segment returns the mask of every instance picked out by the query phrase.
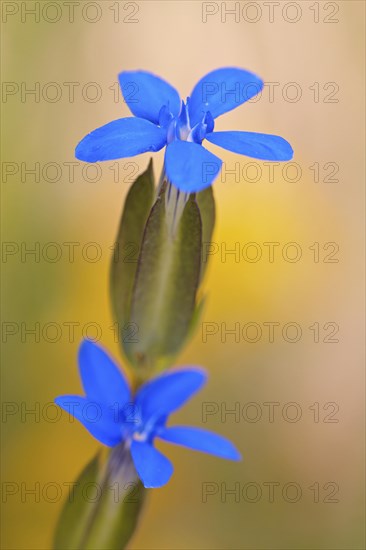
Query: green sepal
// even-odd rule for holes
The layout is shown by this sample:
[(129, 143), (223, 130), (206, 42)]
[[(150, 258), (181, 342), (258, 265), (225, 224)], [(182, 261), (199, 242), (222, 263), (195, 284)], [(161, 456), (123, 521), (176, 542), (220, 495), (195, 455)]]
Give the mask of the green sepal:
[(196, 194), (196, 201), (200, 212), (202, 224), (202, 252), (201, 265), (200, 282), (202, 281), (208, 264), (207, 251), (206, 247), (210, 245), (213, 233), (215, 223), (216, 213), (214, 197), (211, 186)]
[(106, 463), (102, 464), (99, 453), (89, 462), (76, 481), (72, 495), (65, 504), (56, 529), (54, 541), (54, 550), (121, 550), (125, 548), (135, 529), (143, 506), (146, 490), (141, 483), (136, 473), (129, 450), (119, 446), (112, 450)]
[[(201, 259), (200, 284), (202, 282), (207, 268), (208, 262), (207, 248), (210, 245), (214, 229), (216, 215), (215, 202), (212, 187), (209, 187), (196, 194), (195, 199), (199, 209), (202, 223), (202, 236)], [(205, 295), (198, 299), (191, 321), (189, 331), (187, 335), (186, 344), (192, 338), (201, 320), (206, 303), (207, 296)]]
[(144, 228), (154, 200), (154, 185), (153, 162), (150, 160), (147, 170), (137, 178), (131, 187), (127, 195), (115, 244), (115, 248), (112, 260), (110, 276), (111, 298), (115, 318), (118, 324), (119, 342), (128, 336), (128, 332), (133, 332), (133, 327), (128, 326), (131, 300)]
[(165, 191), (162, 190), (153, 207), (145, 228), (131, 305), (130, 321), (138, 327), (138, 341), (123, 343), (125, 352), (132, 364), (140, 369), (140, 376), (145, 377), (153, 370), (158, 370), (169, 365), (185, 341), (188, 333), (194, 311), (201, 266), (202, 223), (199, 209), (192, 195), (185, 206), (173, 236), (169, 230), (166, 215)]
[(189, 329), (187, 336), (186, 343), (192, 338), (195, 332), (199, 325), (199, 323), (202, 317), (204, 309), (206, 305), (207, 296), (205, 294), (197, 303), (191, 319), (191, 321)]
[(84, 468), (73, 486), (73, 488), (69, 493), (68, 498), (64, 505), (57, 525), (54, 538), (54, 550), (72, 550), (83, 548), (81, 546), (85, 531), (87, 525), (90, 517), (90, 505), (85, 498), (84, 493), (86, 488), (97, 481), (100, 467), (100, 453), (98, 452)]

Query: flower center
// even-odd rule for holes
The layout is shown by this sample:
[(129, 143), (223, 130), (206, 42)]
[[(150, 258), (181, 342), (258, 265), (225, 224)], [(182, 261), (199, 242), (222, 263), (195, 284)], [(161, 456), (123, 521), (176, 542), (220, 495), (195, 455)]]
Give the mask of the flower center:
[(169, 105), (166, 105), (161, 108), (159, 115), (159, 126), (167, 129), (167, 142), (170, 143), (175, 140), (179, 140), (188, 141), (201, 144), (206, 136), (206, 134), (212, 132), (214, 128), (214, 121), (210, 111), (202, 112), (202, 120), (192, 127), (189, 114), (189, 103), (190, 99), (188, 96), (186, 103), (182, 100), (181, 110), (179, 115), (175, 118), (169, 109)]
[(148, 433), (144, 431), (140, 432), (134, 432), (132, 436), (132, 439), (139, 442), (143, 442), (147, 441), (148, 437)]
[(130, 439), (141, 442), (151, 442), (156, 432), (161, 425), (165, 423), (166, 419), (164, 416), (152, 416), (150, 419), (143, 423), (140, 423), (136, 428), (132, 430), (130, 435)]

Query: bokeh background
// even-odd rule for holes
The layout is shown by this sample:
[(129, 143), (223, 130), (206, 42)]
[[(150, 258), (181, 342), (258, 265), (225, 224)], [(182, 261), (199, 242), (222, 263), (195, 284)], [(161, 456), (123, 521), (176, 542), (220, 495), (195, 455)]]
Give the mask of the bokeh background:
[[(272, 87), (272, 97), (268, 85), (258, 101), (252, 101), (218, 119), (216, 130), (243, 130), (275, 133), (288, 139), (295, 149), (294, 166), (275, 166), (271, 182), (268, 166), (207, 146), (220, 154), (227, 170), (240, 170), (240, 177), (229, 173), (214, 184), (218, 213), (214, 239), (219, 251), (213, 255), (203, 289), (208, 297), (202, 323), (209, 323), (217, 333), (203, 338), (208, 325), (202, 325), (176, 364), (203, 364), (210, 371), (209, 385), (183, 410), (175, 415), (176, 423), (203, 425), (233, 439), (244, 455), (243, 463), (231, 463), (161, 443), (160, 447), (174, 461), (175, 473), (167, 487), (151, 492), (143, 520), (130, 545), (132, 549), (363, 549), (364, 374), (363, 376), (364, 2), (279, 2), (272, 8), (262, 2), (138, 1), (73, 2), (74, 16), (63, 2), (2, 2), (2, 132), (6, 140), (3, 144), (3, 549), (50, 549), (52, 532), (67, 491), (65, 483), (72, 481), (99, 446), (80, 425), (58, 416), (50, 404), (57, 394), (81, 392), (75, 357), (83, 334), (96, 335), (117, 358), (119, 355), (108, 296), (108, 263), (131, 173), (145, 169), (149, 155), (101, 166), (101, 173), (82, 173), (81, 163), (75, 164), (75, 178), (70, 177), (75, 143), (91, 130), (111, 120), (128, 115), (127, 105), (115, 99), (117, 75), (121, 70), (148, 69), (173, 83), (185, 98), (201, 75), (221, 66), (241, 66), (260, 74)], [(247, 243), (256, 242), (263, 256), (256, 262), (249, 261), (255, 250), (246, 248)], [(225, 335), (225, 329), (249, 330), (247, 338)], [(297, 262), (289, 261), (296, 249), (285, 247), (295, 241), (302, 254)], [(296, 343), (293, 325), (281, 336), (286, 323), (296, 323), (302, 335)], [(277, 242), (273, 261), (264, 242)], [(162, 167), (162, 152), (154, 158), (157, 177)], [(278, 323), (271, 343), (266, 323)], [(39, 177), (26, 172), (39, 162)], [(215, 494), (202, 498), (207, 482)], [(242, 255), (224, 255), (238, 245)], [(215, 413), (203, 418), (208, 402)], [(70, 243), (76, 243), (73, 261), (70, 255)], [(38, 9), (39, 16), (29, 15), (26, 9)], [(274, 482), (274, 497), (269, 496), (269, 483)], [(240, 416), (225, 413), (235, 407)], [(240, 494), (224, 493), (234, 487)]]

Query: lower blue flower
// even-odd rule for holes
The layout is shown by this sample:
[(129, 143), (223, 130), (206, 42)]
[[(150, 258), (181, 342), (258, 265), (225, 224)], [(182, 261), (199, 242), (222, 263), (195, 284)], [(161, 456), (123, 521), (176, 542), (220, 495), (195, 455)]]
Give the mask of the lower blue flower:
[(108, 446), (113, 447), (123, 442), (129, 446), (136, 470), (144, 486), (148, 488), (160, 487), (168, 482), (173, 472), (172, 463), (152, 445), (157, 438), (196, 450), (212, 454), (225, 459), (241, 460), (240, 454), (232, 443), (221, 436), (199, 428), (180, 426), (170, 427), (166, 425), (169, 415), (186, 403), (203, 385), (206, 380), (206, 374), (202, 369), (195, 367), (171, 370), (144, 384), (133, 397), (127, 380), (116, 364), (100, 346), (88, 340), (84, 340), (79, 349), (79, 369), (86, 397), (67, 395), (58, 397), (54, 400), (60, 407), (80, 421), (97, 440)]

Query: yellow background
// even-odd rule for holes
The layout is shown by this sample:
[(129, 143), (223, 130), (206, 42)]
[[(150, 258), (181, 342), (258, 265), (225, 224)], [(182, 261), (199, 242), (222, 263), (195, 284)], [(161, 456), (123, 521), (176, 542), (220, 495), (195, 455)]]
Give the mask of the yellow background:
[[(112, 87), (120, 70), (147, 69), (167, 79), (186, 97), (199, 77), (220, 66), (236, 66), (249, 69), (276, 85), (274, 100), (270, 102), (267, 87), (260, 100), (242, 106), (217, 120), (216, 130), (245, 130), (279, 134), (291, 142), (302, 176), (296, 184), (284, 180), (281, 167), (275, 167), (274, 182), (268, 182), (268, 167), (258, 162), (263, 174), (259, 182), (219, 178), (214, 187), (218, 211), (214, 240), (221, 250), (256, 241), (264, 254), (257, 263), (214, 255), (204, 284), (208, 299), (202, 322), (242, 326), (256, 321), (264, 330), (257, 344), (222, 336), (222, 331), (203, 342), (201, 327), (176, 364), (201, 364), (211, 372), (207, 386), (189, 405), (171, 419), (176, 423), (201, 425), (204, 402), (217, 402), (219, 411), (254, 402), (263, 415), (258, 422), (215, 414), (203, 425), (233, 439), (245, 457), (242, 463), (232, 463), (164, 444), (158, 445), (175, 463), (175, 476), (166, 487), (152, 492), (139, 529), (130, 546), (135, 549), (363, 549), (363, 395), (363, 256), (364, 2), (348, 0), (334, 3), (297, 1), (302, 16), (294, 24), (285, 20), (296, 16), (288, 2), (280, 2), (271, 24), (265, 2), (254, 2), (263, 15), (254, 23), (255, 13), (241, 1), (239, 21), (225, 14), (223, 2), (211, 3), (216, 13), (203, 22), (201, 1), (140, 1), (133, 3), (120, 2), (120, 22), (114, 22), (113, 1), (96, 2), (103, 16), (93, 24), (81, 18), (81, 2), (71, 23), (62, 1), (62, 18), (53, 24), (46, 20), (56, 17), (51, 5), (37, 23), (29, 14), (22, 23), (21, 2), (10, 2), (20, 10), (3, 21), (2, 79), (15, 85), (14, 94), (2, 97), (3, 162), (17, 163), (18, 173), (3, 182), (3, 240), (20, 249), (3, 260), (3, 323), (17, 323), (3, 326), (3, 448), (3, 483), (17, 483), (18, 494), (6, 496), (3, 506), (3, 549), (50, 549), (52, 532), (63, 501), (21, 496), (24, 489), (71, 482), (99, 446), (86, 431), (64, 415), (54, 424), (46, 419), (56, 411), (46, 406), (59, 394), (81, 392), (75, 360), (84, 325), (96, 321), (101, 327), (103, 344), (118, 358), (118, 345), (114, 342), (108, 288), (110, 250), (129, 182), (114, 183), (112, 171), (103, 166), (101, 179), (92, 184), (81, 177), (81, 165), (75, 166), (75, 182), (69, 182), (67, 163), (72, 161), (75, 144), (89, 131), (118, 117), (129, 116), (126, 104), (114, 102)], [(258, 484), (264, 492), (258, 502), (236, 501), (230, 494), (223, 503), (221, 485), (243, 489), (249, 481)], [(41, 169), (51, 161), (60, 164), (62, 173), (59, 181), (52, 183), (41, 177), (37, 183), (31, 175), (22, 174), (21, 162), (29, 169), (38, 161)], [(41, 335), (39, 343), (30, 335), (22, 338), (22, 330), (36, 324), (61, 326), (61, 337), (54, 344)], [(41, 254), (51, 241), (62, 248), (62, 258), (55, 263), (19, 253), (24, 247), (40, 246)], [(239, 162), (241, 171), (250, 160), (208, 145), (209, 149), (222, 157), (229, 171)], [(298, 343), (287, 343), (281, 336), (282, 326), (291, 321), (301, 326), (303, 335)], [(288, 241), (299, 243), (303, 257), (296, 263), (282, 260), (281, 251)], [(280, 491), (289, 481), (299, 484), (303, 495), (297, 503), (285, 502)], [(80, 253), (83, 245), (96, 241), (103, 251), (99, 262), (85, 261)], [(292, 424), (281, 415), (289, 402), (297, 403), (303, 418)], [(85, 100), (81, 90), (92, 81), (103, 91), (99, 102)], [(323, 343), (325, 322), (339, 324), (338, 343)], [(323, 246), (331, 241), (340, 245), (336, 263), (325, 263)], [(282, 94), (290, 82), (301, 88), (302, 95), (297, 102), (285, 101)], [(339, 165), (338, 182), (323, 182), (331, 170), (322, 168), (329, 162)], [(326, 403), (337, 403), (336, 423), (324, 422)], [(217, 483), (218, 493), (201, 502), (204, 482)], [(53, 94), (47, 83), (56, 82), (62, 92), (59, 101), (51, 102), (41, 95)], [(273, 343), (269, 343), (264, 322), (281, 323)], [(321, 502), (330, 492), (328, 482), (339, 484), (336, 504)], [(273, 263), (269, 262), (265, 242), (280, 242)], [(39, 101), (29, 94), (22, 102), (21, 89), (34, 87), (40, 85)], [(329, 82), (338, 84), (337, 102), (325, 102), (333, 87), (323, 89)], [(64, 242), (80, 242), (71, 264)], [(267, 482), (279, 482), (273, 503), (269, 502)], [(149, 157), (145, 155), (132, 159), (140, 172), (146, 167)], [(316, 344), (310, 327), (316, 322), (321, 325), (320, 342)], [(278, 402), (273, 423), (269, 421), (267, 402)], [(69, 102), (67, 82), (77, 82), (74, 102)], [(310, 486), (319, 482), (321, 503), (315, 503)], [(161, 172), (163, 153), (154, 156), (156, 177)], [(129, 160), (120, 162), (121, 181), (130, 170)], [(76, 322), (74, 343), (68, 338), (67, 323)], [(311, 247), (316, 241), (320, 247), (320, 262), (315, 262)], [(320, 422), (314, 422), (312, 404), (320, 403)], [(40, 416), (24, 415), (24, 408), (40, 407)], [(313, 163), (320, 163), (320, 182), (314, 182)], [(9, 326), (18, 327), (17, 335), (4, 335)], [(319, 83), (319, 100), (314, 102), (314, 83)], [(313, 20), (318, 5), (319, 23)], [(325, 17), (339, 20), (327, 24)], [(332, 16), (333, 5), (340, 9)]]

